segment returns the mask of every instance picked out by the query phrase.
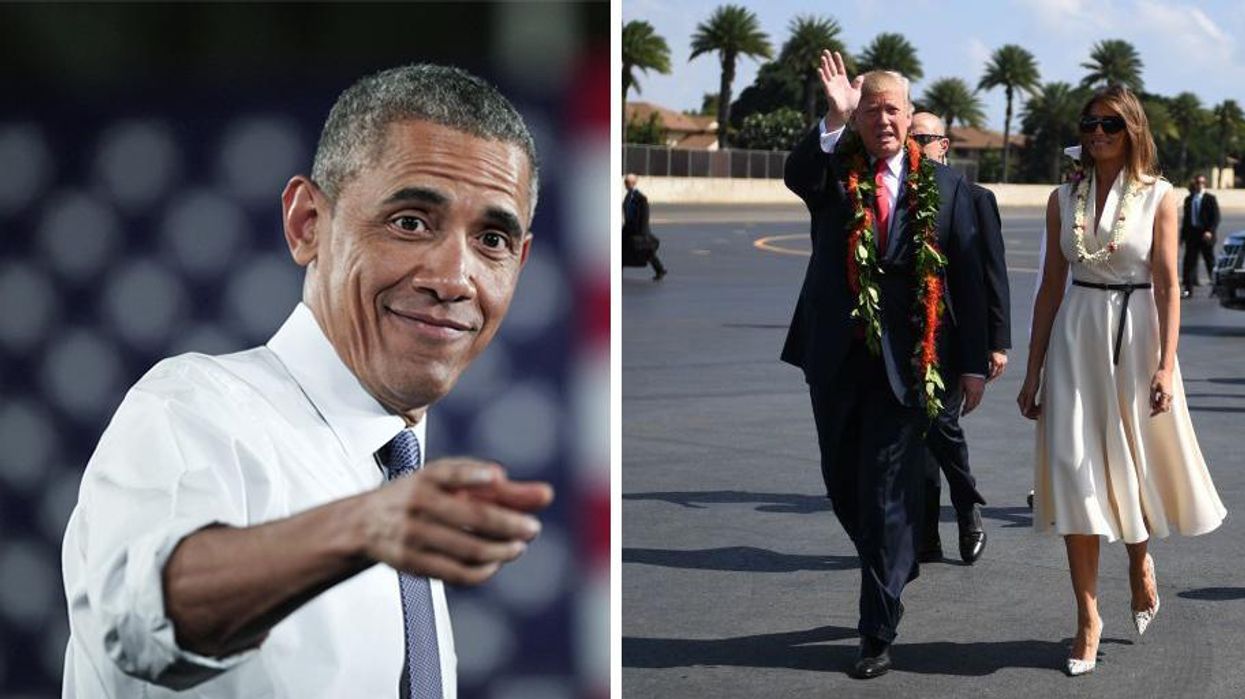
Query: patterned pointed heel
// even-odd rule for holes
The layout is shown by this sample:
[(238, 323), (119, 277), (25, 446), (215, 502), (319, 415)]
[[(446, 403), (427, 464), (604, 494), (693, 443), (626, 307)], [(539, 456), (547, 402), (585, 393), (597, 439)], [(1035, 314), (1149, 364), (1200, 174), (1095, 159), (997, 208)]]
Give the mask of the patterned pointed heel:
[(1156, 616), (1160, 606), (1160, 599), (1157, 590), (1157, 580), (1155, 564), (1150, 554), (1146, 554), (1146, 562), (1148, 563), (1151, 575), (1155, 581), (1155, 601), (1153, 606), (1143, 611), (1132, 611), (1133, 622), (1139, 635), (1143, 635), (1150, 624)]
[(1069, 657), (1066, 662), (1065, 671), (1069, 677), (1074, 677), (1084, 675), (1093, 671), (1096, 666), (1097, 651), (1103, 631), (1103, 623), (1101, 619), (1098, 628), (1098, 643), (1095, 644), (1093, 652), (1088, 659)]

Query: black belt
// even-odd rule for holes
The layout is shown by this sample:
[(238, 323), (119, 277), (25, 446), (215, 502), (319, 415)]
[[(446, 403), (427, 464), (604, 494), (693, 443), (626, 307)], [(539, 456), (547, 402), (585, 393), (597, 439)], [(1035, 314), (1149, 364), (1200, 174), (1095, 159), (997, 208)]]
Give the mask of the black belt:
[(1116, 335), (1113, 356), (1113, 364), (1118, 366), (1120, 350), (1125, 323), (1127, 318), (1131, 294), (1137, 289), (1148, 289), (1152, 288), (1152, 283), (1122, 284), (1102, 284), (1073, 280), (1073, 285), (1110, 291), (1124, 291), (1123, 307)]

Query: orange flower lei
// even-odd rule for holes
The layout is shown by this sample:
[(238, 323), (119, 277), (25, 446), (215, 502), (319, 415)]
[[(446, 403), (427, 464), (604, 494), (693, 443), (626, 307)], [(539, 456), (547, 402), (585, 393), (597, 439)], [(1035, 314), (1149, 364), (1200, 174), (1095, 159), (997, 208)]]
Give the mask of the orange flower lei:
[[(939, 195), (932, 162), (925, 158), (914, 140), (908, 139), (905, 144), (909, 176), (905, 180), (906, 198), (916, 251), (914, 257), (917, 285), (914, 316), (918, 337), (912, 361), (921, 389), (921, 401), (929, 418), (934, 419), (943, 408), (941, 395), (946, 389), (939, 370), (937, 343), (944, 305), (943, 296), (943, 271), (947, 262), (937, 243), (936, 221), (939, 207)], [(877, 187), (869, 175), (868, 162), (858, 135), (849, 129), (837, 150), (847, 159), (848, 169), (845, 186), (852, 211), (848, 234), (847, 282), (857, 301), (851, 315), (864, 323), (866, 347), (876, 356), (881, 352), (880, 295), (876, 280), (881, 273), (874, 235), (873, 206)]]

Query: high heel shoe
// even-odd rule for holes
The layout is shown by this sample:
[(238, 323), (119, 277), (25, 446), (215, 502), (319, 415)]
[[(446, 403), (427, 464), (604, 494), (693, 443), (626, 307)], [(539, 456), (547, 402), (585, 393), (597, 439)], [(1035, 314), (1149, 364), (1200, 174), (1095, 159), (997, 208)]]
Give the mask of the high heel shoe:
[(1074, 677), (1087, 674), (1093, 671), (1096, 666), (1097, 649), (1100, 642), (1103, 630), (1103, 622), (1100, 620), (1098, 627), (1098, 639), (1099, 643), (1096, 643), (1093, 651), (1088, 659), (1069, 657), (1066, 663), (1066, 672), (1070, 677)]
[(1152, 557), (1148, 553), (1145, 560), (1149, 565), (1150, 573), (1155, 581), (1155, 600), (1153, 606), (1143, 611), (1132, 611), (1133, 622), (1139, 635), (1143, 635), (1150, 624), (1156, 616), (1160, 606), (1160, 600), (1157, 589), (1157, 581), (1155, 565)]

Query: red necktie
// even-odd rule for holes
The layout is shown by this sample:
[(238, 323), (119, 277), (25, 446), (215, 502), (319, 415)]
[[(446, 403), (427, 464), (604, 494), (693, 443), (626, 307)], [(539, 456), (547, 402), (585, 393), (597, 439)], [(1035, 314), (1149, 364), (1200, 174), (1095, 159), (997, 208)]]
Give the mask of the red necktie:
[(890, 221), (891, 205), (890, 194), (884, 182), (884, 174), (887, 169), (886, 159), (879, 158), (875, 164), (875, 177), (877, 212), (877, 224), (876, 228), (878, 249), (884, 255), (887, 248), (887, 237)]

